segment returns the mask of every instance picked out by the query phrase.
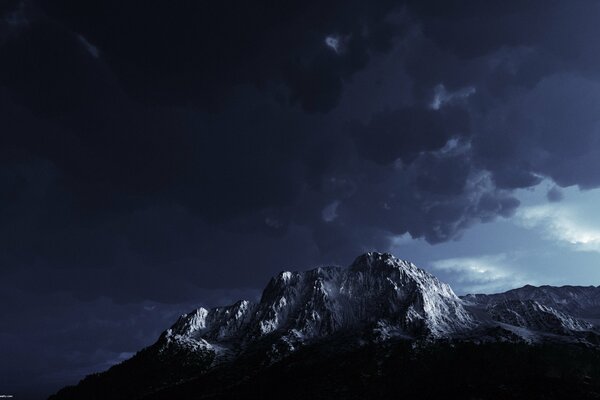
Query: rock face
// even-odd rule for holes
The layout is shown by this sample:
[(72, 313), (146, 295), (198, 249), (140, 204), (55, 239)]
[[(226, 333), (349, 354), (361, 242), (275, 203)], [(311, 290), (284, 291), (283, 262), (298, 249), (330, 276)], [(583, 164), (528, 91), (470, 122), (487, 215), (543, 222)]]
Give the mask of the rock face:
[(589, 286), (585, 287), (579, 286), (564, 286), (560, 287), (546, 286), (534, 287), (536, 286), (527, 285), (523, 287), (515, 289), (502, 293), (488, 295), (484, 294), (468, 295), (463, 297), (464, 301), (480, 305), (498, 304), (504, 301), (519, 300), (530, 300), (554, 309), (577, 317), (586, 318), (596, 318), (600, 317), (600, 287)]
[(533, 300), (507, 300), (498, 303), (494, 303), (488, 306), (487, 310), (493, 320), (515, 326), (531, 329), (537, 331), (561, 334), (568, 334), (575, 331), (588, 331), (594, 329), (591, 323), (575, 318), (548, 306), (543, 305)]
[(357, 258), (349, 268), (331, 266), (318, 268), (304, 272), (281, 272), (268, 283), (258, 304), (247, 301), (240, 301), (231, 306), (208, 309), (200, 308), (182, 317), (158, 340), (166, 345), (176, 344), (192, 351), (199, 349), (212, 349), (219, 353), (218, 349), (239, 350), (268, 335), (292, 351), (296, 346), (340, 332), (353, 331), (363, 334), (370, 333), (382, 340), (395, 336), (440, 338), (466, 331), (474, 326), (475, 322), (449, 286), (410, 262), (400, 260), (389, 254), (367, 253)]
[(525, 335), (529, 339), (533, 338), (539, 340), (545, 336), (554, 335), (561, 335), (564, 340), (577, 340), (586, 332), (598, 332), (596, 325), (600, 318), (600, 288), (592, 286), (586, 287), (567, 286), (559, 287), (546, 286), (536, 287), (529, 285), (497, 294), (484, 294), (468, 295), (461, 297), (470, 311), (478, 310), (494, 322), (507, 325), (503, 327), (510, 329), (513, 327), (526, 329), (518, 332)]
[(85, 379), (77, 386), (61, 390), (54, 399), (143, 398), (159, 393), (171, 393), (169, 389), (188, 381), (215, 374), (217, 380), (226, 375), (229, 384), (236, 383), (231, 371), (244, 371), (239, 378), (243, 380), (257, 371), (293, 359), (292, 355), (324, 347), (343, 361), (342, 353), (351, 349), (360, 352), (364, 346), (373, 346), (378, 351), (389, 351), (388, 343), (418, 342), (418, 346), (432, 346), (449, 341), (465, 343), (515, 343), (515, 346), (548, 339), (600, 347), (595, 323), (600, 317), (600, 287), (539, 287), (527, 286), (500, 294), (456, 296), (449, 286), (408, 261), (399, 260), (390, 254), (368, 253), (360, 256), (347, 268), (333, 266), (321, 267), (303, 272), (281, 272), (268, 283), (258, 303), (242, 300), (232, 305), (210, 309), (200, 308), (180, 317), (173, 326), (164, 332), (155, 344), (139, 352), (132, 358), (101, 374), (96, 374)]

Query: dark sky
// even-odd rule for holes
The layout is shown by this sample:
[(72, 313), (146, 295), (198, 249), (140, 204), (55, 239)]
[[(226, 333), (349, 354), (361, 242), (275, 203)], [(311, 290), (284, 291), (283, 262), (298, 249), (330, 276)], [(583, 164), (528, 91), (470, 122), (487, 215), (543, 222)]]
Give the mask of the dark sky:
[[(440, 249), (461, 245), (461, 238), (484, 225), (494, 227), (475, 245), (488, 246), (504, 234), (502, 222), (518, 219), (524, 227), (543, 225), (554, 233), (572, 221), (570, 213), (550, 213), (564, 201), (564, 193), (591, 193), (600, 183), (600, 3), (594, 0), (416, 1), (246, 1), (0, 0), (0, 360), (0, 393), (35, 398), (118, 361), (151, 342), (180, 314), (194, 307), (256, 297), (270, 276), (283, 268), (304, 268), (323, 263), (347, 264), (365, 250), (395, 251), (401, 258), (403, 246), (421, 242), (415, 257), (449, 276), (470, 261), (438, 254)], [(571, 235), (559, 237), (587, 251), (600, 250), (600, 228), (586, 228), (584, 237), (571, 225)], [(544, 191), (535, 205), (522, 204), (533, 190)], [(541, 261), (533, 276), (546, 276)]]

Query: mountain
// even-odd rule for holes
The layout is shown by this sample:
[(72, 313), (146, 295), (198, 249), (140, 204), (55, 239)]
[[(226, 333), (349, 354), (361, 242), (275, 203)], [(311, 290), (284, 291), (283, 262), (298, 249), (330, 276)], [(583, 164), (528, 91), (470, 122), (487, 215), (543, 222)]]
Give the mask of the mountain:
[(461, 297), (465, 306), (472, 314), (479, 315), (479, 321), (484, 321), (489, 325), (497, 325), (516, 334), (526, 341), (556, 339), (558, 334), (561, 340), (580, 341), (593, 345), (598, 330), (597, 325), (600, 320), (600, 287), (591, 286), (587, 287), (567, 286), (558, 287), (546, 286), (537, 287), (528, 285), (523, 287), (496, 294), (472, 294)]
[(463, 297), (464, 300), (482, 305), (495, 304), (505, 301), (517, 300), (534, 301), (560, 311), (565, 312), (578, 317), (589, 318), (598, 318), (600, 315), (600, 287), (589, 286), (585, 287), (577, 286), (564, 286), (560, 287), (546, 286), (534, 287), (536, 286), (527, 285), (523, 287), (511, 290), (503, 293), (487, 295), (487, 294), (468, 295)]
[[(387, 398), (390, 381), (402, 379), (414, 390), (421, 381), (420, 395), (443, 389), (480, 396), (497, 385), (475, 367), (493, 359), (503, 367), (517, 361), (526, 353), (530, 362), (553, 367), (552, 371), (576, 370), (585, 359), (586, 374), (569, 375), (572, 384), (581, 386), (584, 378), (597, 372), (600, 383), (600, 343), (595, 319), (600, 317), (600, 289), (593, 287), (527, 287), (493, 295), (469, 295), (459, 298), (448, 285), (408, 261), (399, 260), (390, 254), (368, 253), (360, 256), (347, 268), (328, 266), (301, 272), (281, 272), (268, 283), (259, 302), (239, 301), (232, 305), (210, 309), (200, 308), (180, 317), (154, 344), (105, 372), (87, 377), (76, 386), (60, 390), (52, 399), (263, 398), (279, 398), (276, 391), (289, 389), (294, 383), (294, 392), (280, 395), (287, 398), (370, 398)], [(562, 390), (565, 376), (559, 385), (543, 374), (522, 370), (526, 364), (522, 363), (496, 373), (504, 386), (529, 398), (531, 387), (505, 371), (521, 371), (521, 376), (535, 375), (540, 391)], [(426, 383), (428, 374), (445, 384), (434, 389)], [(549, 362), (539, 346), (544, 346), (556, 359)], [(593, 392), (583, 386), (582, 398)], [(425, 375), (407, 374), (406, 370), (420, 371)], [(468, 377), (477, 383), (459, 384)], [(464, 365), (465, 356), (476, 364)], [(442, 364), (434, 360), (446, 357)], [(333, 389), (331, 379), (337, 380)]]
[(243, 300), (227, 307), (219, 307), (209, 310), (200, 308), (182, 317), (162, 337), (162, 341), (190, 348), (212, 349), (219, 355), (237, 348), (243, 348), (263, 337), (269, 336), (283, 346), (293, 351), (295, 345), (328, 336), (340, 331), (369, 332), (381, 338), (397, 335), (412, 337), (418, 336), (445, 337), (471, 328), (474, 324), (472, 317), (463, 307), (463, 303), (454, 293), (448, 285), (411, 263), (397, 259), (388, 254), (369, 253), (360, 256), (348, 269), (334, 266), (317, 268), (306, 272), (282, 272), (268, 283), (258, 304)]

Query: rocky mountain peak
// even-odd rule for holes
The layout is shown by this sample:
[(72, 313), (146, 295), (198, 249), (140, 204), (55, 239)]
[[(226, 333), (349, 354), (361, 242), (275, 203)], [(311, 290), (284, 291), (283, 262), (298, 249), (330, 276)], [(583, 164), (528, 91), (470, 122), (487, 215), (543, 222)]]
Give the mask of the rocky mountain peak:
[[(506, 343), (519, 344), (543, 341), (600, 346), (600, 333), (596, 325), (600, 317), (600, 287), (574, 287), (528, 286), (493, 295), (481, 294), (458, 297), (447, 284), (410, 262), (399, 259), (388, 253), (373, 252), (360, 255), (349, 267), (323, 266), (306, 271), (284, 271), (269, 280), (258, 303), (244, 300), (228, 305), (208, 309), (202, 307), (180, 317), (173, 326), (164, 332), (155, 344), (141, 351), (134, 357), (82, 383), (74, 390), (84, 398), (90, 398), (109, 382), (121, 382), (123, 398), (139, 398), (139, 393), (149, 393), (205, 375), (210, 382), (212, 371), (230, 371), (249, 364), (251, 372), (277, 365), (294, 365), (294, 356), (317, 348), (326, 350), (327, 355), (370, 346), (384, 353), (404, 343), (418, 341), (425, 346), (440, 340), (451, 345), (467, 342), (481, 344)], [(243, 372), (240, 379), (246, 379), (247, 373)]]

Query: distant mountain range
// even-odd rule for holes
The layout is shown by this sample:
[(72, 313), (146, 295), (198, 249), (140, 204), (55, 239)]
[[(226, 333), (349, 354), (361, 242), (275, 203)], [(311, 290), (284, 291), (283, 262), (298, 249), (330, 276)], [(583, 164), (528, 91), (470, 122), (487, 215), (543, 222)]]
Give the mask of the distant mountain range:
[(105, 372), (88, 376), (76, 386), (64, 388), (50, 399), (128, 399), (341, 398), (436, 398), (440, 396), (468, 398), (600, 398), (600, 287), (569, 287), (529, 286), (493, 295), (477, 294), (458, 297), (449, 286), (413, 264), (388, 254), (367, 253), (358, 257), (350, 267), (327, 266), (303, 272), (282, 272), (270, 280), (258, 303), (242, 300), (232, 305), (210, 309), (200, 308), (182, 317), (161, 335), (156, 343)]

